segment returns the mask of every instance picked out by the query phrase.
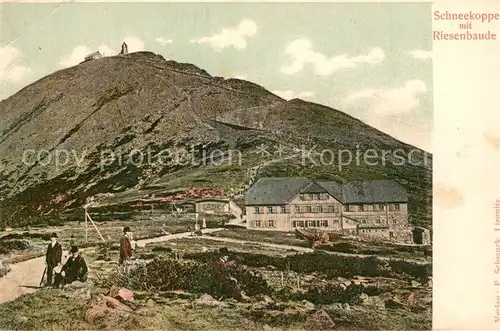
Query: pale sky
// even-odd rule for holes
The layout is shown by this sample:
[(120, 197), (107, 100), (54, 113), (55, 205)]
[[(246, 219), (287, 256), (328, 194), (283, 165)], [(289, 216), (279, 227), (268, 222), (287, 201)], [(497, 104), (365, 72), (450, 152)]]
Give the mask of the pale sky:
[(118, 54), (123, 39), (128, 43), (130, 52), (144, 50), (160, 54), (167, 59), (194, 64), (215, 76), (242, 78), (258, 84), (286, 99), (299, 98), (339, 109), (403, 141), (431, 151), (433, 112), (432, 98), (431, 5), (426, 3), (180, 3), (4, 3), (0, 5), (1, 25), (0, 74), (1, 98), (6, 98), (25, 86), (52, 72), (81, 62), (84, 56), (99, 49), (105, 55)]

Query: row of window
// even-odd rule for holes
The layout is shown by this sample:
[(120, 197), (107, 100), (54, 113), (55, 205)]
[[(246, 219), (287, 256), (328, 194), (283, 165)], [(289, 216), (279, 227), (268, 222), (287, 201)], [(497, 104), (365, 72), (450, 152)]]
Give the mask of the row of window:
[(327, 200), (329, 199), (329, 195), (326, 193), (311, 193), (309, 194), (300, 194), (300, 199), (304, 201), (317, 200)]
[(202, 208), (205, 210), (222, 211), (224, 210), (224, 206), (223, 204), (211, 203), (205, 203)]
[[(311, 227), (309, 228), (318, 227), (328, 227), (329, 223), (328, 220), (301, 220), (297, 221), (293, 221), (292, 223), (292, 227), (295, 228), (306, 228)], [(255, 228), (275, 228), (276, 226), (275, 220), (256, 220), (254, 224)], [(334, 220), (333, 223), (336, 224), (338, 223), (338, 220)]]
[[(388, 220), (387, 223), (390, 224), (395, 224), (398, 222), (394, 219), (392, 220)], [(376, 219), (371, 223), (381, 224), (381, 219)], [(369, 223), (367, 219), (362, 219), (361, 222), (362, 224), (366, 224)]]
[[(292, 228), (304, 228), (325, 227), (329, 226), (329, 220), (297, 220), (292, 222)], [(276, 224), (275, 220), (256, 220), (254, 225), (258, 228), (275, 228)], [(383, 229), (360, 229), (361, 233), (372, 232), (383, 232), (387, 230)], [(333, 220), (331, 224), (338, 224), (339, 220)], [(366, 223), (366, 220), (363, 220), (362, 223)], [(377, 223), (380, 223), (380, 220), (377, 220)]]
[(255, 223), (255, 227), (262, 228), (260, 227), (265, 227), (272, 228), (276, 227), (275, 221), (273, 220), (262, 221), (260, 220), (256, 220)]
[[(383, 211), (387, 208), (385, 204), (360, 204), (358, 205), (352, 204), (348, 205), (344, 205), (344, 211), (351, 211), (349, 212), (356, 211)], [(400, 205), (398, 204), (389, 204), (388, 207), (389, 207), (389, 211), (399, 211), (400, 209)]]
[[(297, 221), (293, 221), (292, 223), (292, 227), (294, 228), (298, 228), (317, 227), (328, 227), (328, 220), (299, 220)], [(335, 219), (334, 223), (338, 223), (337, 219), (336, 221)]]
[[(295, 206), (295, 213), (331, 213), (338, 212), (338, 209), (333, 204), (328, 206)], [(370, 205), (362, 204), (364, 205), (344, 205), (344, 211), (348, 212), (361, 211), (384, 211), (386, 207), (384, 204), (380, 204)], [(266, 207), (258, 206), (254, 208), (254, 214), (264, 214), (264, 208), (267, 208), (267, 213), (270, 214), (286, 214), (290, 213), (290, 205), (284, 206), (268, 206)], [(400, 204), (389, 204), (389, 211), (400, 211)]]
[[(333, 213), (338, 210), (335, 209), (334, 206), (295, 206), (295, 213)], [(267, 208), (267, 214), (276, 214), (280, 213), (282, 214), (286, 214), (290, 213), (290, 206), (269, 206), (265, 207), (255, 207), (254, 212), (256, 214), (264, 214), (264, 208)]]

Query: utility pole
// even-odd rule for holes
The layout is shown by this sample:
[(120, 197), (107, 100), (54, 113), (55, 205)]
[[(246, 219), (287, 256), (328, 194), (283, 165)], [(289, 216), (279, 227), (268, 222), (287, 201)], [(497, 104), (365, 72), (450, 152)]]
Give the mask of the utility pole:
[(3, 228), (7, 228), (6, 227), (3, 221), (3, 205), (4, 197), (1, 197), (0, 200), (0, 224)]
[(84, 207), (85, 223), (85, 243), (88, 243), (88, 228), (87, 211), (87, 206)]
[(153, 235), (155, 231), (155, 224), (153, 214), (153, 209), (154, 207), (152, 203), (151, 208), (151, 217), (150, 215), (152, 223)]

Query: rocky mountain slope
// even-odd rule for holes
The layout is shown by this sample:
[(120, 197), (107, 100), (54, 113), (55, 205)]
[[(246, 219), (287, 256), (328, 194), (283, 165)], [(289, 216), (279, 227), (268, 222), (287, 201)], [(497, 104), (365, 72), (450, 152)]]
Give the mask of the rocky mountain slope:
[[(193, 65), (164, 60), (161, 56), (148, 52), (139, 52), (85, 62), (73, 67), (58, 71), (37, 81), (0, 103), (0, 196), (3, 200), (0, 212), (4, 223), (17, 224), (31, 217), (43, 216), (57, 218), (61, 212), (80, 211), (88, 197), (107, 193), (116, 205), (128, 205), (152, 196), (165, 196), (190, 187), (242, 190), (248, 181), (250, 169), (261, 165), (258, 176), (298, 175), (327, 180), (395, 179), (407, 189), (410, 195), (410, 211), (416, 224), (429, 224), (431, 219), (431, 175), (432, 157), (412, 146), (403, 143), (337, 110), (297, 99), (286, 101), (255, 84), (243, 80), (214, 77)], [(350, 150), (353, 156), (369, 149), (378, 151), (378, 165), (369, 165), (355, 160), (339, 168), (337, 158), (339, 150)], [(412, 162), (395, 163), (393, 154), (397, 149), (404, 156), (411, 152)], [(383, 150), (388, 151), (383, 162), (381, 156)], [(310, 151), (311, 159), (302, 151)]]

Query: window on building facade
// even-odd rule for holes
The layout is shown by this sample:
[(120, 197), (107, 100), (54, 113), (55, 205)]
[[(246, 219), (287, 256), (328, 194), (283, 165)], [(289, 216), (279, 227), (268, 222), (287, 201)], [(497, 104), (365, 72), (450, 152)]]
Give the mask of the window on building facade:
[(362, 224), (366, 224), (367, 222), (366, 218), (365, 220), (364, 218), (362, 221)]
[(273, 220), (268, 220), (268, 227), (274, 228), (275, 226), (275, 221)]
[(395, 204), (394, 206), (394, 210), (397, 211), (401, 210), (400, 209), (400, 205), (399, 204)]
[(363, 208), (364, 211), (372, 211), (374, 210), (374, 206), (372, 205), (364, 205)]
[(312, 211), (312, 210), (311, 206), (304, 206), (304, 213), (311, 213)]
[(308, 223), (308, 227), (317, 227), (317, 224), (315, 220), (308, 220), (307, 223)]
[(260, 220), (256, 220), (255, 223), (255, 227), (262, 227), (262, 224)]
[(356, 211), (356, 205), (348, 205), (348, 211), (352, 211), (350, 212)]
[(321, 226), (324, 227), (328, 227), (328, 220), (322, 220), (321, 222)]
[(379, 223), (380, 225), (381, 221), (380, 219), (376, 219), (375, 221), (378, 225)]
[(315, 213), (321, 213), (323, 212), (322, 207), (323, 206), (313, 206), (312, 208), (312, 212)]
[(301, 213), (301, 209), (300, 206), (295, 206), (295, 213)]
[(262, 211), (261, 207), (254, 207), (254, 213), (257, 214), (261, 214), (262, 212)]
[(329, 196), (327, 193), (320, 193), (320, 200), (328, 200)]
[(383, 204), (378, 204), (378, 210), (383, 211), (385, 210), (385, 205)]
[(312, 200), (312, 194), (301, 194), (301, 199), (307, 201)]
[(290, 213), (290, 206), (281, 206), (280, 208), (280, 212), (283, 213)]
[(267, 209), (269, 214), (276, 214), (277, 212), (277, 208), (273, 206), (268, 206)]
[(334, 206), (324, 206), (323, 208), (323, 212), (328, 213), (333, 213), (334, 211)]
[(299, 228), (304, 227), (304, 221), (293, 221), (292, 225), (293, 225), (294, 228)]
[(320, 194), (318, 193), (314, 193), (313, 196), (313, 200), (320, 200)]

